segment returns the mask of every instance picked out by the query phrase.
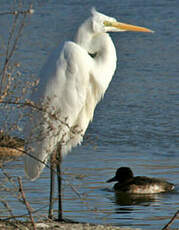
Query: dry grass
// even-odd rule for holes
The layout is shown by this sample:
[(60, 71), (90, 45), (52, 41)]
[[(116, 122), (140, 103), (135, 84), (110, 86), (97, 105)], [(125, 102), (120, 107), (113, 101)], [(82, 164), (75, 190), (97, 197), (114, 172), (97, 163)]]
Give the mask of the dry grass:
[(8, 135), (4, 134), (5, 133), (1, 131), (0, 134), (0, 160), (1, 164), (6, 161), (8, 161), (21, 156), (23, 154), (24, 148), (24, 140), (20, 138), (14, 137), (12, 137)]

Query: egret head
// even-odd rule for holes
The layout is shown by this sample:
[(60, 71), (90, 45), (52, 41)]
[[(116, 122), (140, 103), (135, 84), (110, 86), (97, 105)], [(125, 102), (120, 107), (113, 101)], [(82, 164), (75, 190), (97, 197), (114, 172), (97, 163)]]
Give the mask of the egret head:
[(107, 16), (95, 10), (95, 8), (92, 8), (90, 17), (80, 26), (77, 33), (75, 38), (75, 42), (88, 51), (88, 53), (93, 54), (97, 52), (102, 51), (109, 45), (109, 36), (105, 33), (110, 32), (131, 31), (148, 32), (154, 32), (146, 28), (118, 22), (115, 18)]
[(96, 11), (95, 8), (92, 8), (91, 12), (92, 16), (91, 19), (91, 23), (92, 29), (94, 33), (112, 32), (129, 31), (147, 32), (153, 32), (152, 30), (142, 27), (132, 25), (124, 23), (118, 22), (115, 18), (107, 16), (103, 14)]

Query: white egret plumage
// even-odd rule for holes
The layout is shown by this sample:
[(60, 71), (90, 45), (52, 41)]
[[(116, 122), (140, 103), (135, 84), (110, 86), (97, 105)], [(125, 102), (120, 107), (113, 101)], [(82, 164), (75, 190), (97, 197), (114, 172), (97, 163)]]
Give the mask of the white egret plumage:
[[(26, 140), (33, 134), (37, 136), (42, 134), (42, 138), (33, 141), (26, 145), (26, 149), (30, 156), (25, 156), (25, 171), (28, 177), (33, 180), (37, 179), (45, 165), (42, 162), (46, 163), (50, 155), (58, 149), (58, 154), (63, 155), (67, 153), (74, 147), (82, 142), (84, 134), (90, 121), (92, 121), (95, 108), (97, 104), (103, 96), (108, 87), (116, 68), (116, 51), (112, 40), (107, 32), (134, 31), (145, 32), (153, 32), (146, 28), (117, 22), (115, 18), (107, 16), (98, 12), (92, 8), (91, 15), (79, 28), (74, 41), (66, 41), (62, 47), (57, 48), (49, 58), (44, 66), (40, 75), (40, 82), (34, 94), (32, 95), (31, 100), (37, 103), (47, 104), (47, 112), (53, 114), (57, 113), (60, 121), (57, 119), (48, 120), (51, 119), (45, 115), (37, 115), (33, 112), (31, 121), (27, 121), (25, 132)], [(56, 160), (58, 170), (60, 170), (60, 164)], [(62, 180), (58, 172), (58, 180)], [(33, 156), (41, 161), (39, 161), (31, 157)], [(63, 216), (59, 214), (59, 220)], [(50, 130), (49, 126), (53, 127)]]

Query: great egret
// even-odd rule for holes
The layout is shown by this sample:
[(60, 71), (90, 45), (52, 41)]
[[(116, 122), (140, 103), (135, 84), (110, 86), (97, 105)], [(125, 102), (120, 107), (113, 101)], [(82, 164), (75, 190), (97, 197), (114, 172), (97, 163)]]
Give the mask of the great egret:
[[(46, 163), (51, 154), (56, 151), (56, 156), (66, 155), (73, 147), (82, 142), (84, 134), (90, 121), (92, 121), (95, 108), (97, 104), (103, 96), (111, 80), (116, 68), (116, 51), (112, 40), (107, 32), (134, 31), (145, 32), (153, 32), (147, 28), (130, 25), (118, 22), (115, 18), (107, 16), (98, 12), (93, 8), (91, 11), (91, 16), (79, 27), (74, 41), (66, 41), (62, 47), (58, 47), (49, 58), (44, 66), (40, 75), (40, 82), (35, 92), (30, 99), (36, 103), (41, 103), (46, 106), (46, 113), (39, 115), (32, 111), (32, 119), (26, 123), (25, 134), (27, 141), (31, 135), (39, 138), (26, 145), (26, 151), (30, 154), (25, 157), (25, 171), (28, 177), (32, 180), (38, 178), (44, 166), (42, 162)], [(54, 161), (57, 165), (57, 172), (60, 171), (60, 160)], [(60, 173), (58, 173), (59, 190), (61, 186), (61, 180)], [(61, 195), (59, 192), (59, 207), (61, 204)], [(62, 219), (61, 211), (59, 211), (59, 219)], [(52, 217), (52, 211), (49, 211), (49, 216)], [(51, 184), (51, 191), (53, 191), (53, 184)], [(59, 118), (50, 120), (52, 117)], [(51, 173), (51, 180), (53, 177), (53, 173)], [(52, 203), (52, 192), (50, 198)], [(39, 161), (33, 158), (39, 159)]]

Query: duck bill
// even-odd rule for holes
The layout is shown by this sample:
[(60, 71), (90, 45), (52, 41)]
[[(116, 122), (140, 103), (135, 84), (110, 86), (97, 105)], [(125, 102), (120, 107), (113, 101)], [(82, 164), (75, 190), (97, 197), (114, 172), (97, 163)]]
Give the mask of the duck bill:
[(120, 30), (121, 31), (127, 31), (142, 32), (153, 32), (151, 33), (155, 32), (147, 28), (133, 25), (119, 22), (113, 22), (105, 21), (104, 24), (106, 26), (108, 26), (116, 28)]
[(108, 183), (112, 182), (117, 181), (116, 177), (114, 177), (106, 181)]

